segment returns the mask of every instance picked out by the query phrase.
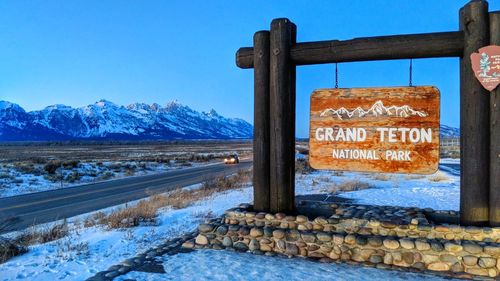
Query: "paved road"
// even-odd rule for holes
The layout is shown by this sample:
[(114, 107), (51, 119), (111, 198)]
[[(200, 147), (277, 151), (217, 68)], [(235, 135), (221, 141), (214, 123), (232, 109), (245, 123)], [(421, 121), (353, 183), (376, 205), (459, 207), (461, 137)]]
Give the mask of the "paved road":
[(40, 224), (89, 212), (147, 197), (152, 193), (165, 192), (181, 186), (186, 186), (202, 182), (207, 179), (222, 175), (226, 175), (236, 172), (237, 170), (250, 167), (252, 163), (248, 160), (236, 165), (215, 164), (170, 171), (160, 174), (127, 178), (92, 184), (83, 185), (67, 188), (4, 198), (0, 198), (0, 224), (11, 218), (16, 218), (15, 222), (4, 229), (0, 229), (0, 233), (9, 231), (22, 229), (34, 224)]

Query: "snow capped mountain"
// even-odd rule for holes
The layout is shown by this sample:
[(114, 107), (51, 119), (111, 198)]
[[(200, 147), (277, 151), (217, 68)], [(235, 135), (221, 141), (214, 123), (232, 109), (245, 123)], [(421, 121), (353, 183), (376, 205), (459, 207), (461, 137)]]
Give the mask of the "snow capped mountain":
[(137, 103), (131, 104), (125, 107), (106, 100), (101, 100), (93, 104), (78, 108), (74, 108), (64, 105), (52, 105), (38, 111), (27, 112), (18, 105), (4, 101), (0, 101), (0, 141), (31, 140), (57, 140), (80, 139), (215, 139), (252, 138), (253, 126), (242, 119), (221, 117), (215, 110), (201, 113), (175, 101), (169, 103), (163, 107), (155, 103), (151, 104)]
[(0, 101), (0, 110), (15, 109), (16, 109), (24, 111), (19, 105), (6, 101)]
[(20, 128), (24, 127), (29, 120), (28, 115), (23, 108), (16, 104), (5, 101), (0, 101), (0, 120), (2, 120), (1, 125), (10, 126), (16, 128)]
[(325, 110), (321, 112), (320, 116), (332, 116), (337, 118), (341, 120), (354, 118), (371, 117), (384, 116), (405, 118), (413, 116), (424, 117), (428, 116), (426, 112), (414, 110), (414, 109), (407, 105), (399, 106), (393, 106), (385, 107), (382, 101), (378, 100), (366, 111), (362, 108), (358, 107), (351, 111), (343, 107), (336, 109), (330, 108)]

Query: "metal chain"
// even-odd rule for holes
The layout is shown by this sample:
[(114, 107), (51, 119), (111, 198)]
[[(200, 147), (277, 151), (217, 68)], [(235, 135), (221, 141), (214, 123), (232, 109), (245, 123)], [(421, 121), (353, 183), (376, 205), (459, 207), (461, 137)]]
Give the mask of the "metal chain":
[(335, 88), (338, 89), (338, 65), (339, 64), (335, 63)]
[(412, 59), (410, 59), (409, 70), (409, 86), (411, 87), (413, 86), (412, 79)]

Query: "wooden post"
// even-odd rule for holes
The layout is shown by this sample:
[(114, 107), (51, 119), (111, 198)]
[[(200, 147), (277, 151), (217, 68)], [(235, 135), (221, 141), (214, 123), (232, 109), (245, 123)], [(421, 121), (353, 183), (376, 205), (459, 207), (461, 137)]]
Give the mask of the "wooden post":
[[(500, 226), (500, 87), (498, 87), (493, 91), (491, 92), (490, 99), (490, 191), (489, 189), (490, 195), (490, 211), (489, 215), (490, 225), (494, 227)], [(490, 34), (490, 45), (500, 45), (500, 11), (489, 14)]]
[(460, 59), (460, 95), (461, 169), (460, 210), (460, 222), (464, 225), (487, 225), (489, 220), (489, 173), (490, 139), (489, 135), (490, 125), (489, 113), (490, 101), (490, 93), (484, 89), (474, 75), (471, 65), (470, 54), (478, 51), (478, 49), (489, 44), (488, 4), (484, 1), (472, 1), (460, 9), (459, 18), (460, 28), (464, 36), (464, 50), (463, 55)]
[(271, 127), (270, 144), (270, 186), (271, 190), (270, 199), (270, 208), (271, 212), (290, 212), (294, 210), (295, 170), (295, 75), (295, 65), (292, 64), (290, 56), (290, 50), (292, 46), (296, 41), (296, 27), (287, 19), (276, 19), (271, 22), (270, 39), (270, 48), (271, 52), (270, 61), (270, 123)]
[(269, 83), (270, 61), (270, 35), (269, 31), (260, 31), (255, 33), (253, 40), (254, 48), (253, 56), (254, 70), (254, 116), (253, 163), (254, 210), (260, 212), (265, 212), (269, 211), (270, 205), (270, 112), (270, 96)]

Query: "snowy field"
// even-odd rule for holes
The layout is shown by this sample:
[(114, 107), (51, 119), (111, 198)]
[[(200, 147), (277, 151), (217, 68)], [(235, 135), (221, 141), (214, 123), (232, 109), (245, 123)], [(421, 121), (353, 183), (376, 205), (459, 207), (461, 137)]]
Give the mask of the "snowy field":
[[(83, 280), (94, 274), (150, 248), (169, 238), (176, 237), (183, 233), (192, 231), (204, 218), (205, 214), (210, 213), (214, 216), (222, 215), (225, 210), (246, 202), (252, 202), (252, 188), (248, 186), (241, 189), (216, 194), (207, 200), (203, 200), (183, 209), (162, 209), (156, 225), (143, 225), (134, 228), (109, 230), (99, 226), (83, 228), (81, 221), (90, 214), (82, 215), (70, 220), (70, 235), (57, 241), (31, 246), (28, 253), (14, 258), (0, 265), (0, 281), (15, 280)], [(332, 280), (406, 280), (429, 279), (428, 275), (423, 275), (333, 264), (320, 264), (298, 259), (289, 259), (273, 258), (226, 252), (196, 251), (192, 253), (164, 257), (164, 265), (167, 273), (162, 275), (132, 272), (120, 279), (133, 278), (139, 280), (256, 280), (257, 273), (266, 274), (264, 280), (278, 280), (282, 279), (297, 280), (307, 278), (313, 280), (321, 279)], [(382, 205), (412, 206), (448, 210), (458, 210), (459, 192), (459, 177), (444, 170), (430, 176), (386, 175), (328, 172), (321, 171), (297, 176), (296, 194), (314, 194), (328, 192), (331, 187), (342, 182), (355, 181), (366, 183), (374, 188), (336, 194), (343, 197), (353, 199), (357, 202)], [(294, 275), (289, 275), (290, 268), (299, 269), (294, 271)], [(220, 275), (231, 271), (230, 277)], [(441, 280), (437, 276), (430, 280)], [(111, 211), (115, 208), (108, 208), (105, 212)]]

